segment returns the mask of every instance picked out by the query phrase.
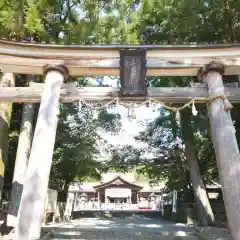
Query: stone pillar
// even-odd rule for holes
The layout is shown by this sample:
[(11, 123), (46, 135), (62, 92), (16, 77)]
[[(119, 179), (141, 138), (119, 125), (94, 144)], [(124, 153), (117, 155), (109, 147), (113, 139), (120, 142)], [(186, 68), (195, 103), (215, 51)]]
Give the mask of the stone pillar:
[(77, 211), (77, 202), (78, 194), (77, 191), (74, 195), (74, 199), (73, 210), (74, 212), (74, 210)]
[(98, 188), (97, 192), (98, 198), (98, 207), (100, 207), (100, 190)]
[(107, 202), (106, 189), (104, 189), (104, 199), (105, 199), (104, 203), (106, 204)]
[(64, 81), (68, 76), (68, 70), (63, 66), (52, 66), (47, 65), (44, 69), (46, 76), (44, 88), (43, 92), (34, 135), (32, 145), (26, 176), (25, 183), (22, 195), (18, 216), (14, 239), (15, 240), (32, 240), (39, 239), (40, 235), (44, 212), (44, 205), (46, 197), (51, 166), (55, 140), (58, 118), (60, 91), (62, 85)]
[[(211, 128), (212, 140), (214, 145), (221, 184), (222, 184), (224, 201), (231, 234), (234, 240), (240, 240), (240, 189), (238, 184), (240, 181), (240, 156), (236, 138), (235, 131), (229, 110), (230, 106), (231, 106), (227, 99), (216, 98), (208, 103), (208, 111)], [(224, 73), (224, 66), (221, 64), (213, 62), (202, 68), (199, 74), (200, 79), (207, 84), (210, 98), (215, 96), (224, 95), (224, 89), (222, 77)]]

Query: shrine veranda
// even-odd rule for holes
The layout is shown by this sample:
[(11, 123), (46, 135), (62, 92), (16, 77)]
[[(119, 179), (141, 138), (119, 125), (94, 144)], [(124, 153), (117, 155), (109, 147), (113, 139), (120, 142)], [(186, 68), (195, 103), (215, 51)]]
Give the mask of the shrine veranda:
[[(219, 170), (229, 227), (234, 240), (240, 240), (240, 190), (237, 183), (240, 179), (240, 156), (232, 120), (229, 112), (232, 107), (231, 103), (240, 102), (240, 91), (238, 86), (224, 85), (222, 75), (240, 75), (240, 44), (230, 45), (182, 45), (178, 46), (142, 45), (98, 45), (70, 46), (26, 43), (12, 42), (0, 40), (0, 69), (5, 73), (16, 73), (20, 74), (45, 75), (45, 82), (41, 84), (32, 83), (27, 87), (0, 87), (0, 101), (7, 102), (41, 102), (31, 150), (15, 231), (14, 239), (39, 239), (42, 224), (44, 207), (51, 166), (58, 119), (57, 113), (60, 102), (72, 102), (76, 101), (99, 102), (120, 101), (124, 103), (141, 103), (145, 101), (162, 102), (165, 108), (174, 111), (178, 111), (196, 102), (206, 102), (208, 109), (212, 139), (214, 146)], [(113, 88), (76, 88), (75, 83), (69, 82), (70, 76), (121, 76), (121, 89)], [(198, 83), (186, 88), (147, 88), (146, 76), (190, 76), (197, 77)], [(183, 107), (168, 107), (167, 102), (178, 103), (184, 103)]]

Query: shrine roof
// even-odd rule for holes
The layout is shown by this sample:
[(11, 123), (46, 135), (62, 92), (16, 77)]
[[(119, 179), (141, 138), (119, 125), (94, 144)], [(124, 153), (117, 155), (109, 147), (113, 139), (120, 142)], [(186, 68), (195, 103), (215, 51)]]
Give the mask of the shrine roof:
[(98, 185), (94, 186), (94, 190), (95, 189), (105, 188), (111, 185), (119, 185), (119, 186), (123, 184), (129, 186), (131, 188), (137, 189), (139, 190), (143, 188), (142, 186), (132, 183), (126, 180), (120, 176), (117, 176), (115, 177), (111, 180), (107, 182), (102, 183)]
[[(96, 189), (99, 189), (94, 187), (104, 185), (114, 180), (112, 178), (110, 181), (103, 183), (102, 184), (98, 182), (84, 182), (80, 183), (78, 182), (71, 184), (68, 191), (71, 192), (83, 192), (81, 193), (88, 192), (96, 192), (95, 188)], [(151, 192), (155, 193), (159, 193), (162, 192), (165, 186), (164, 182), (162, 182), (154, 186), (149, 186), (149, 184), (145, 183), (139, 183), (137, 184), (129, 183), (140, 187), (140, 192), (151, 193)], [(212, 184), (210, 185), (206, 185), (209, 191), (217, 189), (221, 189), (221, 185), (217, 184)], [(130, 182), (128, 181), (124, 180), (127, 182)]]

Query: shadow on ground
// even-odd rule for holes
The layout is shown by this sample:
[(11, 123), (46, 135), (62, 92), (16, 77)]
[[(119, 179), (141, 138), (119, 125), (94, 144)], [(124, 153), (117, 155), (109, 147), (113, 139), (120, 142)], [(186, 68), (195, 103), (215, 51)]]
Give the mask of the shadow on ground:
[(196, 240), (195, 235), (195, 230), (184, 225), (185, 224), (180, 224), (172, 223), (167, 221), (163, 221), (155, 219), (131, 217), (122, 219), (117, 218), (113, 219), (93, 218), (80, 219), (65, 223), (53, 224), (49, 224), (43, 227), (43, 231), (50, 231), (50, 230), (54, 232), (54, 239), (100, 239), (132, 239), (137, 240), (146, 239), (159, 239), (157, 240), (166, 239), (189, 239)]

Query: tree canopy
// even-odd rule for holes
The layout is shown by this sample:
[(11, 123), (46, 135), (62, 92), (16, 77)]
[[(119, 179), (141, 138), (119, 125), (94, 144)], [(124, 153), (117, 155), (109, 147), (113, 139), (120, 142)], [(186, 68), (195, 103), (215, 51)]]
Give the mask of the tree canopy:
[[(194, 1), (190, 0), (153, 0), (131, 1), (127, 0), (111, 1), (72, 0), (1, 0), (0, 5), (0, 35), (11, 40), (45, 42), (49, 43), (53, 42), (67, 44), (128, 43), (155, 44), (175, 44), (232, 43), (240, 41), (240, 1), (222, 0), (217, 1), (209, 0)], [(152, 182), (162, 179), (167, 181), (170, 188), (181, 188), (188, 183), (188, 173), (183, 149), (176, 143), (176, 139), (182, 139), (181, 127), (175, 119), (175, 113), (162, 112), (156, 120), (149, 124), (148, 128), (135, 138), (139, 141), (148, 143), (150, 147), (156, 149), (156, 157), (149, 159), (142, 157), (143, 152), (128, 145), (114, 147), (109, 145), (110, 160), (106, 162), (96, 160), (99, 153), (99, 129), (104, 129), (108, 132), (118, 132), (121, 127), (121, 117), (116, 114), (109, 114), (104, 106), (96, 119), (90, 106), (83, 106), (80, 113), (77, 104), (61, 105), (60, 116), (51, 177), (52, 184), (68, 183), (76, 179), (83, 180), (87, 175), (97, 179), (102, 170), (113, 168), (119, 171), (136, 168), (139, 173), (146, 174)], [(210, 138), (208, 120), (205, 105), (196, 105), (198, 112), (197, 116), (190, 116), (190, 123), (193, 131), (201, 172), (205, 182), (218, 181), (218, 176), (213, 148)], [(186, 86), (197, 79), (182, 77), (160, 77), (156, 76), (148, 79), (152, 87), (163, 86)], [(236, 106), (233, 117), (236, 122), (237, 136), (239, 141), (239, 122), (238, 106)], [(89, 78), (76, 78), (80, 85), (87, 85)], [(232, 82), (236, 79), (226, 79)]]

